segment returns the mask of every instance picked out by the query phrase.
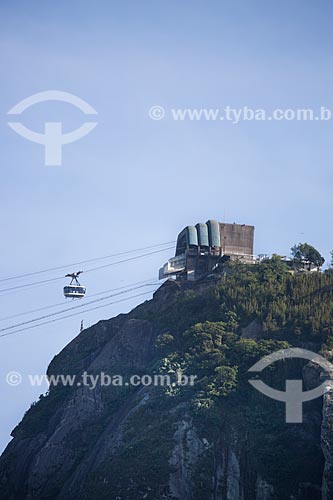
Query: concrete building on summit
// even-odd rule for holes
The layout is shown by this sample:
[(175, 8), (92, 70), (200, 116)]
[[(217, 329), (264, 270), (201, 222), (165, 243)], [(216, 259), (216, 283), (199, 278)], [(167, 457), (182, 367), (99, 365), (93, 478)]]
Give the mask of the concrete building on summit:
[(254, 259), (253, 255), (254, 251), (254, 226), (233, 223), (233, 224), (224, 223), (210, 220), (205, 223), (199, 223), (194, 226), (187, 226), (178, 235), (175, 257), (171, 258), (160, 270), (159, 277), (161, 279), (173, 276), (184, 279), (193, 280), (197, 279), (217, 268), (219, 263), (224, 262), (229, 259), (238, 259), (245, 263), (253, 263)]

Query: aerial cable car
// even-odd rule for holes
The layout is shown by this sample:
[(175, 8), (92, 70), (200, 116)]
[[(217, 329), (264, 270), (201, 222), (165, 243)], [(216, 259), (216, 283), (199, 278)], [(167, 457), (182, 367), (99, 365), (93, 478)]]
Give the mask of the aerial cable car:
[(63, 292), (64, 290), (64, 296), (67, 298), (71, 298), (73, 299), (78, 298), (82, 298), (84, 297), (86, 292), (86, 288), (79, 283), (78, 278), (78, 276), (84, 271), (79, 271), (74, 273), (66, 274), (65, 277), (71, 278), (70, 284), (64, 287)]

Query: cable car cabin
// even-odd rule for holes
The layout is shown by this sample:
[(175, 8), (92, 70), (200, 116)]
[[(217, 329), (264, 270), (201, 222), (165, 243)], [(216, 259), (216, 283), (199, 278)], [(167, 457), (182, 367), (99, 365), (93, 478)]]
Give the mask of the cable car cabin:
[(72, 299), (78, 298), (82, 298), (84, 297), (86, 292), (86, 288), (84, 286), (75, 284), (71, 284), (64, 287), (64, 296), (67, 298), (74, 298)]
[(67, 298), (71, 298), (73, 299), (78, 298), (82, 298), (84, 297), (86, 292), (86, 288), (79, 283), (78, 278), (82, 271), (77, 271), (79, 272), (70, 273), (65, 276), (71, 278), (69, 285), (65, 286), (64, 289), (64, 296)]

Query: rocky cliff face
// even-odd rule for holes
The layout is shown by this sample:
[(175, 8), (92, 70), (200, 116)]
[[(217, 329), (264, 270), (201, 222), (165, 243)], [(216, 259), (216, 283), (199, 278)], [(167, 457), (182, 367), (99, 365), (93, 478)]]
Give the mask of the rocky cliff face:
[[(239, 379), (239, 387), (225, 385), (233, 375), (232, 369), (240, 348), (256, 346), (256, 339), (239, 340), (242, 335), (225, 334), (226, 324), (212, 322), (202, 327), (199, 333), (204, 340), (203, 351), (197, 351), (197, 342), (188, 344), (190, 335), (182, 333), (196, 323), (186, 309), (187, 322), (177, 330), (175, 316), (179, 315), (179, 305), (197, 307), (198, 297), (206, 297), (210, 286), (203, 285), (190, 295), (176, 284), (163, 286), (153, 299), (128, 314), (98, 324), (84, 331), (67, 346), (50, 364), (47, 375), (75, 375), (80, 382), (71, 387), (51, 387), (50, 393), (33, 406), (13, 432), (13, 439), (0, 459), (0, 500), (95, 500), (227, 500), (328, 500), (333, 498), (333, 402), (331, 394), (326, 395), (323, 409), (320, 401), (310, 405), (302, 425), (287, 428), (283, 418), (284, 406), (261, 396)], [(133, 374), (173, 373), (189, 359), (197, 361), (188, 370), (196, 368), (201, 379), (200, 388), (158, 387), (145, 385), (104, 387), (97, 383), (94, 389), (82, 384), (82, 373), (98, 375), (102, 372), (111, 376), (121, 374), (126, 380)], [(222, 366), (230, 371), (214, 369), (214, 378), (203, 380), (200, 370), (219, 356), (218, 366), (227, 355), (233, 360)], [(203, 318), (210, 315), (202, 309)], [(242, 359), (249, 355), (243, 351)]]
[(325, 464), (323, 477), (322, 496), (322, 500), (329, 500), (333, 498), (333, 393), (331, 392), (324, 395), (323, 415), (322, 430), (322, 447), (325, 459)]

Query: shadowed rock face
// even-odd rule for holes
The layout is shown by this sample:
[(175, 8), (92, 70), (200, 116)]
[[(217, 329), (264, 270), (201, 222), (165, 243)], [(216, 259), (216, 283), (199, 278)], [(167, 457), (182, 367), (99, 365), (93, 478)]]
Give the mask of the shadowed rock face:
[(333, 498), (333, 397), (332, 392), (325, 394), (324, 399), (323, 412), (322, 435), (322, 447), (325, 459), (325, 465), (323, 479), (323, 483), (322, 488), (323, 494), (322, 496), (323, 500), (329, 500)]
[[(256, 459), (257, 452), (266, 444), (267, 436), (254, 437), (241, 419), (228, 418), (222, 413), (213, 421), (193, 414), (189, 395), (166, 397), (162, 389), (149, 386), (129, 387), (102, 387), (98, 383), (94, 389), (76, 384), (72, 387), (53, 387), (48, 395), (31, 408), (13, 432), (13, 439), (0, 459), (0, 500), (7, 500), (101, 500), (283, 500), (292, 497), (281, 495), (267, 477), (261, 476), (265, 471)], [(178, 286), (168, 285), (158, 291), (153, 300), (144, 304), (127, 315), (121, 315), (108, 321), (103, 321), (81, 333), (52, 361), (48, 369), (48, 375), (73, 374), (80, 378), (84, 371), (91, 374), (127, 375), (153, 373), (163, 361), (166, 352), (156, 350), (157, 341), (166, 329), (148, 318), (153, 314), (161, 316), (171, 314), (182, 292)], [(320, 429), (325, 460), (323, 494), (319, 483), (300, 481), (294, 500), (328, 500), (333, 498), (332, 479), (333, 458), (332, 397), (327, 395), (323, 409), (323, 426), (320, 403), (307, 414), (307, 427), (294, 429), (291, 447), (304, 444), (315, 450), (314, 460), (323, 462), (320, 446)], [(248, 408), (258, 411), (259, 396), (253, 393), (253, 400), (246, 402)], [(312, 372), (308, 368), (306, 377), (311, 380)], [(199, 290), (205, 294), (207, 289), (205, 284)], [(268, 453), (274, 461), (274, 450)], [(238, 406), (237, 395), (232, 404)]]
[[(94, 391), (85, 385), (66, 390), (55, 408), (55, 412), (51, 411), (49, 417), (42, 430), (33, 435), (29, 434), (29, 423), (24, 422), (13, 431), (14, 438), (5, 451), (1, 459), (1, 498), (23, 499), (28, 498), (69, 498), (69, 492), (73, 491), (71, 498), (77, 498), (78, 493), (83, 487), (87, 474), (112, 453), (120, 440), (122, 427), (135, 408), (145, 401), (145, 391), (137, 391), (127, 399), (109, 415), (109, 401), (102, 397), (101, 387), (97, 385)], [(153, 343), (153, 327), (148, 321), (123, 318), (121, 322), (117, 318), (109, 324), (104, 322), (83, 333), (68, 345), (64, 350), (49, 366), (48, 375), (67, 374), (69, 368), (76, 367), (76, 375), (84, 371), (90, 374), (114, 372), (113, 367), (124, 367), (134, 373), (141, 372), (150, 360)], [(100, 427), (101, 435), (96, 435), (94, 442), (89, 443), (89, 453), (78, 459), (78, 452), (75, 445), (89, 438), (89, 430), (102, 420), (105, 428)]]

